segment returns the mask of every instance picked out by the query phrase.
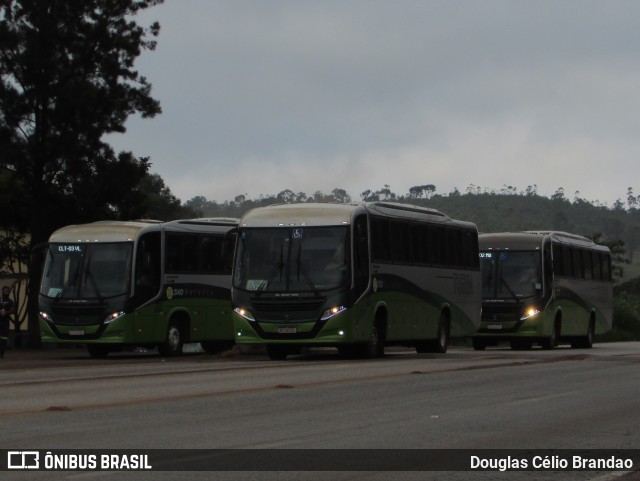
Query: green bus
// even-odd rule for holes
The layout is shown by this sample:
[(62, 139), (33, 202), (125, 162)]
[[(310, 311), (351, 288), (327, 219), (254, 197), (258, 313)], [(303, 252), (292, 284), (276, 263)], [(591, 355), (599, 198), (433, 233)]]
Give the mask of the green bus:
[(568, 342), (574, 348), (592, 348), (594, 334), (604, 333), (612, 328), (612, 289), (611, 256), (608, 247), (596, 244), (588, 238), (568, 233), (550, 231), (545, 232), (493, 233), (479, 235), (482, 282), (482, 318), (480, 330), (472, 337), (473, 347), (477, 350), (483, 350), (488, 345), (495, 345), (500, 341), (510, 342), (512, 349), (529, 349), (533, 343), (539, 343), (544, 349), (552, 349), (562, 342)]
[(114, 351), (133, 346), (156, 348), (165, 356), (181, 354), (184, 343), (200, 342), (205, 351), (212, 353), (231, 347), (234, 340), (230, 301), (231, 271), (238, 219), (194, 219), (167, 222), (149, 221), (106, 221), (64, 227), (54, 232), (49, 239), (39, 295), (39, 322), (42, 341), (48, 343), (86, 343), (90, 356), (103, 357)]
[(479, 325), (481, 308), (477, 231), (475, 224), (454, 220), (436, 210), (395, 203), (376, 202), (370, 203), (336, 204), (317, 203), (280, 205), (257, 208), (245, 214), (240, 221), (233, 274), (232, 296), (236, 344), (265, 344), (270, 359), (283, 359), (309, 346), (337, 347), (342, 354), (372, 357), (382, 356), (386, 345), (402, 345), (415, 348), (419, 352), (446, 352), (450, 337), (462, 337), (476, 331)]

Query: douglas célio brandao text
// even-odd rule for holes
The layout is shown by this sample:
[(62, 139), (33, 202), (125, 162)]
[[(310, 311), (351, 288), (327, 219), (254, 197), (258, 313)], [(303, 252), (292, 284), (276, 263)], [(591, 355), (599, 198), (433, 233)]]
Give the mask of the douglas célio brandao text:
[(634, 469), (634, 460), (627, 458), (619, 458), (615, 456), (611, 456), (600, 458), (595, 458), (585, 457), (578, 455), (565, 456), (553, 455), (544, 455), (525, 457), (510, 456), (485, 458), (480, 456), (472, 455), (470, 458), (470, 466), (471, 470), (495, 470), (500, 472), (515, 470), (630, 470)]

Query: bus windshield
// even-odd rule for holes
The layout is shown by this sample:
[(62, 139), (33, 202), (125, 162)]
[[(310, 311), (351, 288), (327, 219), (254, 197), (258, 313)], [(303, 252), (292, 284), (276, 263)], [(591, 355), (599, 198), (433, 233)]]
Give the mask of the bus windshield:
[(482, 299), (518, 299), (532, 297), (541, 292), (542, 286), (539, 251), (482, 251), (480, 257), (482, 280)]
[(254, 291), (256, 295), (266, 292), (302, 292), (311, 291), (317, 295), (320, 291), (332, 290), (347, 286), (350, 282), (348, 227), (297, 227), (291, 228), (243, 229), (238, 242), (234, 270), (234, 287), (249, 291)]
[(118, 296), (128, 293), (130, 289), (130, 282), (132, 251), (133, 244), (129, 242), (117, 243), (73, 244), (51, 244), (48, 250), (40, 292), (43, 296), (62, 299), (101, 299)]

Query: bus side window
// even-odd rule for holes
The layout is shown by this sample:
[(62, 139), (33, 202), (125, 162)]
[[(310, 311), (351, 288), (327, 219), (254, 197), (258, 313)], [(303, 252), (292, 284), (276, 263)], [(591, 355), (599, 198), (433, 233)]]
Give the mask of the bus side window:
[(354, 222), (354, 250), (355, 292), (357, 298), (367, 288), (369, 281), (369, 253), (368, 240), (367, 215), (359, 215)]
[(571, 277), (573, 272), (572, 261), (572, 252), (569, 246), (562, 246), (562, 261), (563, 265), (562, 270), (563, 276), (567, 277)]
[(579, 279), (584, 279), (584, 274), (582, 260), (582, 250), (578, 248), (572, 248), (573, 266), (573, 277)]
[(200, 238), (198, 260), (201, 272), (208, 274), (219, 274), (223, 272), (222, 263), (222, 236), (204, 236)]
[(610, 254), (606, 253), (601, 256), (602, 264), (602, 275), (603, 273), (602, 279), (605, 281), (612, 281), (611, 262)]
[(549, 242), (544, 245), (543, 252), (543, 277), (543, 292), (548, 293), (552, 287), (553, 283), (552, 281), (554, 272), (553, 273), (554, 265), (551, 254), (551, 245)]
[(371, 222), (372, 250), (372, 259), (376, 261), (385, 262), (392, 262), (391, 249), (391, 245), (389, 235), (389, 220), (374, 217)]
[(135, 290), (134, 295), (141, 301), (145, 301), (155, 296), (160, 291), (160, 263), (161, 259), (160, 250), (160, 232), (150, 232), (141, 237), (138, 244), (136, 259), (135, 286)]
[(556, 276), (563, 276), (563, 259), (561, 245), (554, 243), (552, 245), (552, 251), (553, 257), (552, 261), (553, 265), (553, 274)]
[(590, 280), (593, 278), (592, 259), (591, 255), (591, 251), (585, 249), (585, 250), (582, 251), (583, 255), (583, 259), (584, 275), (585, 279)]
[(237, 235), (234, 233), (226, 235), (224, 239), (223, 239), (221, 256), (222, 258), (222, 268), (224, 274), (231, 274), (232, 270), (233, 258), (235, 249), (236, 239)]

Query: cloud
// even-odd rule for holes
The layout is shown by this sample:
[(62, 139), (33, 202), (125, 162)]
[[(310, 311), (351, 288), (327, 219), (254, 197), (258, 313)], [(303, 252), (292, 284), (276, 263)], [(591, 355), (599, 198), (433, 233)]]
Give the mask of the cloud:
[(162, 26), (157, 51), (144, 53), (137, 66), (154, 84), (153, 95), (161, 101), (164, 114), (153, 120), (130, 119), (127, 134), (113, 138), (116, 147), (151, 156), (153, 168), (183, 201), (199, 194), (216, 201), (230, 200), (238, 194), (274, 194), (285, 189), (310, 193), (344, 187), (356, 200), (362, 191), (388, 185), (400, 195), (416, 184), (434, 183), (440, 193), (472, 184), (499, 189), (504, 184), (524, 188), (535, 183), (546, 196), (562, 185), (567, 193), (580, 190), (583, 197), (610, 203), (625, 193), (640, 147), (636, 118), (640, 105), (640, 63), (638, 59), (640, 3), (628, 1), (512, 1), (462, 2), (403, 0), (395, 2), (373, 0), (344, 2), (209, 0), (184, 0), (148, 10), (140, 20), (158, 19)]

